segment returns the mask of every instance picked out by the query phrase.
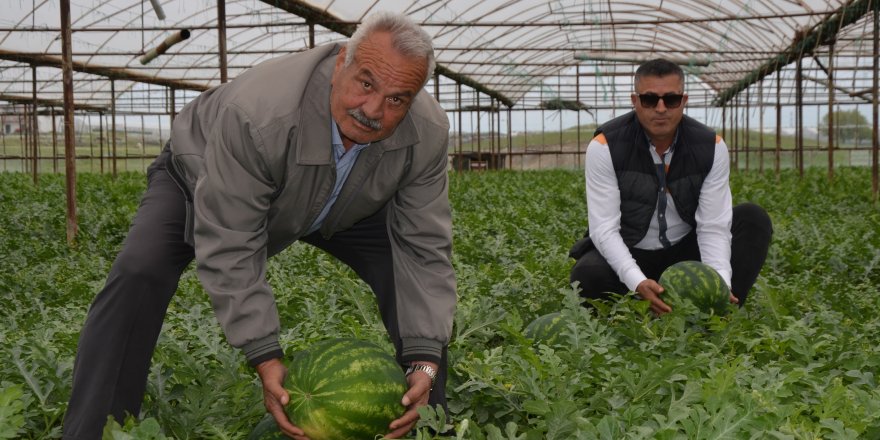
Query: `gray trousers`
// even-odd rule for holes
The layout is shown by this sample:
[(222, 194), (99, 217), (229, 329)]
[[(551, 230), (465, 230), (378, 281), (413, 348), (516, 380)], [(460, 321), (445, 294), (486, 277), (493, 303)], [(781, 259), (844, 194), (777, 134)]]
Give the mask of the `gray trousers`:
[[(186, 222), (185, 197), (164, 166), (170, 153), (167, 147), (147, 171), (148, 184), (121, 250), (112, 266), (105, 285), (94, 299), (81, 332), (73, 373), (72, 392), (63, 422), (63, 438), (70, 440), (99, 440), (108, 415), (113, 415), (121, 424), (126, 414), (138, 415), (143, 399), (152, 356), (170, 300), (176, 291), (182, 273), (194, 258), (194, 249), (183, 241)], [(390, 243), (387, 234), (383, 210), (326, 240), (315, 232), (302, 240), (322, 249), (351, 267), (373, 289), (383, 322), (395, 346), (399, 360), (402, 347), (398, 327)], [(437, 379), (429, 401), (432, 406), (439, 404), (447, 409), (445, 391), (447, 372), (447, 351), (444, 346)]]

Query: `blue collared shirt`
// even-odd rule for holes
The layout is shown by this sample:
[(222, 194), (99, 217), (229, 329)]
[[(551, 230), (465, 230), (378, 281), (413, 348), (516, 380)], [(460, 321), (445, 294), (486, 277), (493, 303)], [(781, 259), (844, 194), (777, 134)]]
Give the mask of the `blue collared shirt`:
[(333, 190), (320, 213), (308, 230), (306, 235), (316, 231), (320, 228), (329, 211), (336, 201), (344, 184), (348, 177), (361, 151), (370, 144), (356, 144), (346, 153), (336, 122), (331, 120), (331, 138), (334, 161), (336, 165), (336, 180)]

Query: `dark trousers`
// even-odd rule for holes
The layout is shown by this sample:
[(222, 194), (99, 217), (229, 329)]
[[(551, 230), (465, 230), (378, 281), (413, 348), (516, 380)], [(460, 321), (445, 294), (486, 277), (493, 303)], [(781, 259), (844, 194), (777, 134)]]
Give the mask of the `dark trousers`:
[[(733, 207), (732, 225), (731, 262), (732, 270), (731, 291), (739, 300), (739, 305), (743, 306), (751, 289), (754, 284), (767, 256), (772, 232), (772, 226), (770, 218), (760, 206), (748, 202)], [(629, 290), (621, 281), (602, 255), (594, 247), (578, 259), (570, 273), (570, 282), (579, 282), (582, 297), (590, 299), (604, 299), (610, 297), (611, 293), (624, 294)], [(665, 269), (675, 263), (686, 260), (701, 260), (695, 232), (691, 233), (678, 243), (666, 249), (652, 250), (630, 249), (631, 254), (647, 278), (657, 280)]]
[[(168, 152), (167, 148), (148, 169), (148, 184), (121, 251), (112, 266), (105, 285), (94, 299), (81, 332), (74, 368), (72, 393), (63, 423), (63, 439), (99, 440), (108, 415), (113, 415), (121, 424), (126, 414), (139, 415), (152, 356), (168, 306), (184, 270), (194, 257), (194, 249), (184, 242), (186, 216), (184, 195), (165, 169)], [(381, 316), (400, 357), (401, 347), (397, 319), (390, 243), (386, 232), (384, 210), (327, 240), (314, 233), (303, 240), (324, 250), (348, 265), (370, 286), (376, 296)], [(447, 352), (444, 347), (436, 383), (430, 397), (430, 404), (446, 406), (445, 388), (447, 372)]]

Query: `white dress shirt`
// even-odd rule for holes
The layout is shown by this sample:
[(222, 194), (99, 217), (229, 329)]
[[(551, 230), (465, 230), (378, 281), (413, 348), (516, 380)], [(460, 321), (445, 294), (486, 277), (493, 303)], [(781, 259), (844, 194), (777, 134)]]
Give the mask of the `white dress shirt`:
[[(586, 194), (590, 235), (594, 245), (629, 290), (634, 291), (638, 285), (647, 278), (636, 263), (620, 235), (621, 221), (620, 192), (609, 149), (604, 135), (599, 135), (590, 142), (586, 152), (585, 169)], [(729, 160), (727, 146), (720, 137), (716, 136), (714, 162), (702, 186), (695, 215), (697, 239), (702, 262), (717, 270), (729, 287), (732, 273), (730, 262), (731, 244), (732, 198), (729, 183)], [(673, 246), (693, 230), (679, 215), (671, 195), (667, 192), (666, 222), (667, 226), (666, 235)], [(659, 213), (656, 208), (645, 237), (633, 247), (640, 249), (654, 250), (662, 247), (659, 237)], [(670, 148), (661, 159), (652, 143), (650, 151), (655, 164), (669, 164), (674, 153), (674, 147)]]

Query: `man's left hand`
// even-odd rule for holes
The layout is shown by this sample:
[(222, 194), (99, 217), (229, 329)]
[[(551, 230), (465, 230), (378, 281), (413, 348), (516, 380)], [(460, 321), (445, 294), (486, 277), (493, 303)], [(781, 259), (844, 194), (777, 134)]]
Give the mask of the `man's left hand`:
[(733, 304), (739, 304), (739, 300), (731, 291), (729, 301)]
[[(401, 401), (402, 405), (406, 407), (406, 412), (399, 418), (391, 422), (389, 427), (392, 431), (385, 438), (400, 438), (406, 435), (413, 428), (419, 417), (418, 408), (428, 404), (429, 397), (432, 386), (431, 379), (428, 374), (422, 371), (417, 371), (407, 376), (407, 380), (409, 387), (408, 391), (404, 395)], [(431, 362), (417, 362), (420, 364), (425, 364), (430, 366), (436, 371), (438, 371), (438, 365)]]

